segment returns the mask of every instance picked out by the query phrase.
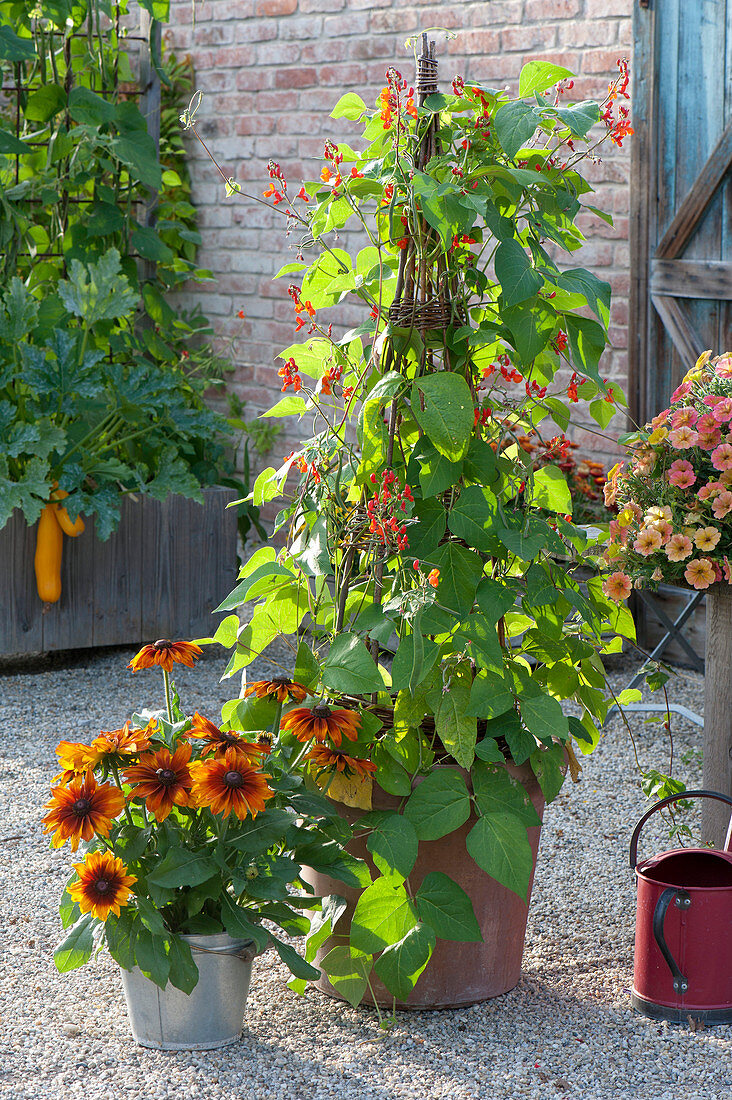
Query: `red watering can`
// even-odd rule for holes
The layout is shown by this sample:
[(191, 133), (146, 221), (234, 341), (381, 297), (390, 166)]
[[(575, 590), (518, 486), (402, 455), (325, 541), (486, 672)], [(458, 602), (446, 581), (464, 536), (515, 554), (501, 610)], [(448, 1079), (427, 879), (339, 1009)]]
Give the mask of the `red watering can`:
[(637, 864), (637, 849), (640, 832), (649, 817), (658, 810), (678, 800), (700, 797), (714, 798), (732, 805), (732, 798), (714, 791), (694, 790), (664, 798), (649, 809), (636, 825), (630, 844), (630, 866), (636, 871), (637, 893), (634, 981), (631, 999), (634, 1008), (649, 1017), (684, 1023), (691, 1017), (708, 1023), (732, 1023), (732, 819), (723, 849), (692, 848), (667, 851)]

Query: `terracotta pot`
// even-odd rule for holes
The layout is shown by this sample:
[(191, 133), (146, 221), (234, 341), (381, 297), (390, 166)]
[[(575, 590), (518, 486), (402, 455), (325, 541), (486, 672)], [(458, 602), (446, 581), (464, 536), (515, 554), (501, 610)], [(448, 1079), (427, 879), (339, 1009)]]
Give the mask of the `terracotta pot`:
[[(461, 828), (436, 841), (420, 841), (415, 868), (409, 876), (410, 887), (415, 893), (429, 872), (442, 872), (458, 883), (471, 899), (484, 942), (461, 943), (438, 939), (429, 963), (406, 1002), (396, 1002), (400, 1008), (414, 1009), (460, 1007), (493, 998), (511, 990), (519, 982), (530, 898), (539, 846), (541, 826), (528, 827), (528, 837), (534, 858), (526, 903), (481, 870), (466, 851), (466, 838), (478, 818), (472, 815)], [(348, 909), (339, 923), (339, 934), (328, 939), (316, 955), (316, 966), (333, 946), (348, 943), (348, 935), (340, 931), (348, 926), (361, 891), (305, 867), (302, 875), (314, 888), (317, 895), (339, 894), (348, 901)], [(529, 765), (518, 766), (507, 764), (508, 771), (523, 784), (541, 819), (545, 804), (543, 794)], [(373, 809), (396, 810), (401, 800), (374, 786)], [(373, 972), (370, 979), (380, 1006), (391, 1007), (394, 998)], [(368, 863), (374, 875), (378, 875), (367, 849), (365, 838), (349, 842), (348, 850)], [(314, 985), (324, 994), (343, 1000), (324, 975)], [(341, 815), (354, 824), (364, 813), (341, 805)], [(368, 990), (363, 1000), (373, 1003)], [(459, 768), (464, 776), (470, 786), (468, 773)]]

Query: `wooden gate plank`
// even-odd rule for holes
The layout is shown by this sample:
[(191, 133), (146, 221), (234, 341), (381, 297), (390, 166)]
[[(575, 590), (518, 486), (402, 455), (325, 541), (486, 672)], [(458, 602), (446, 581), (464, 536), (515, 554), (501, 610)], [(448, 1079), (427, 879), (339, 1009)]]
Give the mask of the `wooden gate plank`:
[(663, 295), (686, 298), (722, 300), (732, 300), (732, 262), (708, 260), (673, 260), (653, 259), (650, 264), (650, 289), (652, 295)]
[(696, 331), (675, 298), (659, 295), (652, 297), (652, 302), (683, 361), (685, 370), (690, 369), (705, 349)]
[(135, 645), (142, 640), (141, 621), (141, 593), (144, 587), (143, 547), (140, 497), (126, 496), (122, 502), (120, 523), (117, 531), (104, 543), (95, 538), (93, 564), (93, 606), (92, 641), (95, 646), (119, 644), (120, 637)]
[(37, 594), (33, 564), (34, 559), (37, 524), (29, 528), (22, 512), (16, 510), (0, 533), (0, 654), (16, 654), (41, 651), (43, 638), (42, 623), (42, 604)]
[(93, 576), (94, 535), (91, 527), (87, 527), (83, 533), (76, 538), (63, 537), (61, 577), (61, 596), (58, 602), (47, 607), (42, 616), (42, 648), (44, 652), (72, 649), (91, 645), (93, 626), (93, 585), (90, 592), (89, 578)]
[(656, 254), (659, 258), (671, 259), (679, 255), (686, 247), (695, 229), (708, 207), (710, 201), (730, 167), (732, 160), (732, 122), (725, 129), (718, 143), (676, 213), (671, 223), (657, 247)]

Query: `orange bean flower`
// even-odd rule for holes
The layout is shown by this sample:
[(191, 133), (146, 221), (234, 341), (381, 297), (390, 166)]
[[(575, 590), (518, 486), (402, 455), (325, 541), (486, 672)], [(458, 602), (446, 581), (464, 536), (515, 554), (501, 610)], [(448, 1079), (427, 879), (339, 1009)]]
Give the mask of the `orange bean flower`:
[(271, 751), (269, 743), (257, 743), (251, 742), (241, 735), (234, 732), (221, 730), (206, 718), (196, 712), (193, 717), (192, 728), (188, 735), (193, 740), (203, 740), (202, 756), (213, 755), (217, 757), (223, 756), (227, 750), (233, 750), (245, 761), (255, 766), (259, 766), (263, 757)]
[(232, 811), (242, 821), (248, 816), (255, 818), (258, 813), (264, 810), (266, 801), (274, 795), (267, 782), (268, 776), (244, 761), (235, 749), (228, 749), (222, 758), (206, 761), (198, 761), (192, 765), (193, 785), (192, 794), (197, 806), (210, 808), (215, 815), (222, 814), (226, 819)]
[(125, 804), (124, 794), (117, 787), (110, 784), (98, 785), (92, 774), (88, 773), (70, 780), (68, 786), (51, 789), (52, 799), (45, 805), (50, 812), (42, 819), (45, 832), (53, 832), (51, 846), (55, 848), (63, 845), (69, 839), (72, 851), (76, 851), (80, 840), (89, 841), (96, 835), (108, 837), (113, 819), (121, 812)]
[(89, 913), (105, 922), (110, 912), (119, 917), (121, 907), (128, 904), (132, 886), (137, 880), (136, 876), (129, 875), (123, 861), (108, 851), (89, 853), (82, 862), (73, 865), (79, 879), (68, 887), (68, 892), (72, 899), (77, 902), (82, 913)]
[(192, 750), (190, 745), (186, 744), (178, 747), (172, 755), (167, 748), (161, 748), (155, 752), (143, 755), (137, 764), (127, 769), (124, 774), (125, 781), (133, 785), (132, 797), (144, 800), (147, 807), (153, 814), (157, 821), (164, 821), (172, 810), (174, 805), (189, 806), (192, 781), (188, 766)]
[(159, 666), (165, 671), (170, 673), (174, 663), (179, 663), (191, 668), (202, 652), (201, 648), (194, 643), (184, 641), (176, 642), (160, 639), (143, 647), (133, 658), (127, 667), (133, 671)]
[(308, 754), (306, 758), (311, 762), (314, 771), (335, 770), (343, 773), (347, 776), (357, 776), (364, 780), (376, 771), (376, 765), (371, 761), (350, 756), (341, 750), (332, 748), (325, 745), (316, 744)]
[(258, 699), (273, 698), (282, 703), (289, 699), (295, 702), (301, 702), (311, 693), (305, 686), (288, 678), (276, 677), (271, 680), (256, 681), (247, 686), (244, 692), (245, 698), (255, 694)]
[(303, 743), (313, 739), (320, 742), (330, 739), (338, 749), (341, 744), (343, 736), (352, 741), (356, 741), (361, 724), (361, 718), (358, 712), (346, 709), (332, 710), (327, 704), (319, 704), (312, 708), (298, 708), (288, 712), (281, 720), (281, 729), (290, 730), (295, 738)]

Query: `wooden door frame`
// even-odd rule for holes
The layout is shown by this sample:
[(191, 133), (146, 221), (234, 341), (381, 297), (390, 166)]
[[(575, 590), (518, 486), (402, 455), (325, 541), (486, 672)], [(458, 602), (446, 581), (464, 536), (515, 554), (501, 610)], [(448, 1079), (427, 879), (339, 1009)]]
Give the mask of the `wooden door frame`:
[(648, 387), (650, 352), (655, 332), (663, 328), (689, 367), (705, 349), (680, 300), (684, 298), (732, 300), (732, 278), (730, 262), (679, 259), (732, 162), (732, 121), (723, 131), (718, 142), (676, 210), (673, 219), (651, 254), (651, 241), (655, 211), (652, 201), (657, 186), (656, 138), (655, 61), (656, 18), (654, 0), (635, 0), (633, 14), (634, 63), (633, 124), (635, 132), (632, 140), (630, 184), (631, 209), (629, 222), (630, 268), (628, 362), (629, 415), (641, 425), (661, 410), (650, 407)]

